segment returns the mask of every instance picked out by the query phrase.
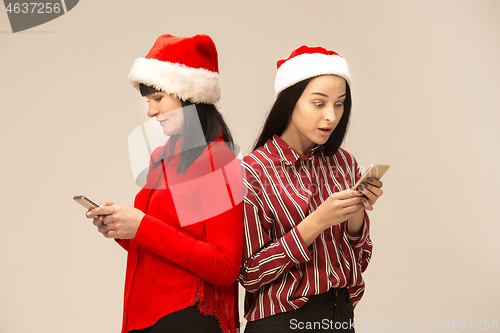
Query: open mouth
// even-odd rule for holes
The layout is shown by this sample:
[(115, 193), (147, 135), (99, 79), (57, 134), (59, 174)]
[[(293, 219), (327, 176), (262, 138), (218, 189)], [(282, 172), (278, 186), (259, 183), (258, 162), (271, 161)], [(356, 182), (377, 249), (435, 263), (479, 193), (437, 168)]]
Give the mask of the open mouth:
[(331, 128), (319, 128), (319, 130), (323, 133), (327, 133), (331, 132)]

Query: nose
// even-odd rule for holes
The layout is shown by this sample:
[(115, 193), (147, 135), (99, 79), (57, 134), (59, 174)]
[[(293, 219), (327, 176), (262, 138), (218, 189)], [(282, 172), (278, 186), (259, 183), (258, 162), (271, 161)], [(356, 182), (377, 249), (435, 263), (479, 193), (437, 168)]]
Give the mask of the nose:
[(326, 107), (328, 108), (324, 108), (324, 119), (331, 122), (334, 121), (335, 121), (335, 112), (334, 107)]
[(148, 110), (147, 114), (149, 117), (153, 117), (157, 116), (159, 112), (157, 108), (155, 107), (154, 103), (150, 102), (149, 102), (148, 106)]

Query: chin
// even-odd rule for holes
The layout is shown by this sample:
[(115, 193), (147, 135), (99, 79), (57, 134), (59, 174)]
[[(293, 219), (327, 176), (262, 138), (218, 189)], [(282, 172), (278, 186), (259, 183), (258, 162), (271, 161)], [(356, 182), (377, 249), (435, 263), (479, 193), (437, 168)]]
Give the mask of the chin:
[(323, 145), (327, 142), (329, 138), (324, 138), (320, 139), (313, 142), (318, 145)]
[(170, 136), (176, 135), (180, 133), (180, 130), (170, 129), (164, 128), (163, 131), (165, 135)]

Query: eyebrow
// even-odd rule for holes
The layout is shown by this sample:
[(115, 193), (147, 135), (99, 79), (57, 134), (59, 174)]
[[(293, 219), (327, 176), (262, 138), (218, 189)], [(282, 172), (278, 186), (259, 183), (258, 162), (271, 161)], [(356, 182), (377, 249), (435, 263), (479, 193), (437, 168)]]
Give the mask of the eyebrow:
[[(324, 97), (326, 98), (330, 97), (328, 95), (318, 92), (314, 92), (310, 94), (313, 95), (319, 95)], [(342, 97), (346, 96), (346, 93), (344, 93), (344, 94), (338, 97), (338, 98), (342, 98)]]

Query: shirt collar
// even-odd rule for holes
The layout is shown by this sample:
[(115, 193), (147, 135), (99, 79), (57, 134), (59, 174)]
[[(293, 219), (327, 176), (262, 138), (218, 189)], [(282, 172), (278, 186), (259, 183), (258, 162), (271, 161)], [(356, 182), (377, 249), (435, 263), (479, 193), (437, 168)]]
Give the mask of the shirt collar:
[(283, 162), (288, 165), (290, 165), (294, 163), (300, 158), (306, 161), (310, 160), (314, 155), (317, 151), (323, 158), (324, 147), (321, 145), (317, 145), (308, 151), (305, 155), (288, 146), (286, 142), (281, 139), (278, 135), (273, 135), (273, 137), (268, 140), (264, 146), (268, 152), (279, 160)]

